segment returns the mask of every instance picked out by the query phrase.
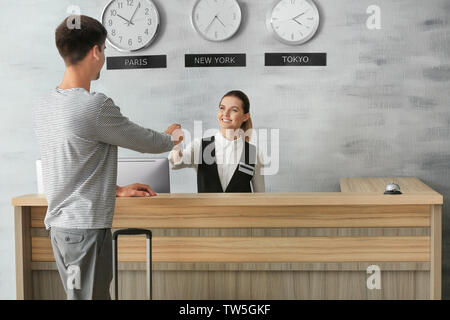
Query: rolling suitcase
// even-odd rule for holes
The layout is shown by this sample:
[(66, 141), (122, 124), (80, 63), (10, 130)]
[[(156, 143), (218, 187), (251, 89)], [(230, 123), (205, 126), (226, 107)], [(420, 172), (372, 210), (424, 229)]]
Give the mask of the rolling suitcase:
[(113, 271), (114, 293), (114, 300), (118, 300), (118, 239), (119, 235), (146, 235), (146, 239), (147, 245), (146, 244), (147, 258), (147, 298), (152, 301), (152, 248), (151, 246), (152, 234), (150, 230), (144, 229), (130, 228), (128, 229), (124, 229), (118, 230), (113, 233)]

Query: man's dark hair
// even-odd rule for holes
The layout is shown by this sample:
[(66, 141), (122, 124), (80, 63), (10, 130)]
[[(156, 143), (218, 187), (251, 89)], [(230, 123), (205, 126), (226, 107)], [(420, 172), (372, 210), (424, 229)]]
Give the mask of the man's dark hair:
[[(70, 16), (64, 19), (64, 20), (57, 28), (55, 32), (55, 39), (56, 45), (60, 54), (68, 66), (69, 65), (75, 64), (84, 59), (89, 51), (93, 46), (98, 45), (100, 52), (102, 49), (102, 45), (105, 43), (107, 32), (103, 25), (95, 19), (84, 15), (78, 16)], [(79, 28), (75, 25), (71, 25), (77, 19), (79, 19)], [(68, 25), (74, 28), (69, 28)]]

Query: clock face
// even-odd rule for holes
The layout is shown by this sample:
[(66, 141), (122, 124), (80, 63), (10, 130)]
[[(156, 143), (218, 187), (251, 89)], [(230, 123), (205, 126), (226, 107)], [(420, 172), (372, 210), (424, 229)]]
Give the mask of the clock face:
[(102, 15), (102, 23), (108, 31), (107, 40), (111, 46), (122, 52), (130, 52), (139, 50), (148, 46), (156, 37), (159, 27), (160, 20), (158, 11), (152, 0), (112, 0), (104, 9)]
[(238, 31), (241, 21), (241, 10), (237, 0), (197, 0), (194, 6), (191, 17), (194, 28), (201, 36), (207, 40), (214, 41), (223, 41), (232, 37)]
[(269, 29), (278, 40), (286, 44), (293, 45), (298, 45), (306, 42), (312, 38), (318, 29), (319, 23), (319, 13), (316, 6), (312, 0), (280, 0), (275, 3), (268, 15), (267, 24)]

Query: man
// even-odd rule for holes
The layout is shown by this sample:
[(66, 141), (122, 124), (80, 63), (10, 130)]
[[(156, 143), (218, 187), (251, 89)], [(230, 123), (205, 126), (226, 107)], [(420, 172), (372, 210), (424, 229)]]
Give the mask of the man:
[(144, 153), (160, 153), (168, 151), (183, 138), (176, 137), (181, 127), (177, 124), (173, 124), (163, 133), (144, 128), (128, 120), (110, 98), (100, 93), (90, 92), (91, 81), (98, 79), (105, 60), (105, 43), (107, 32), (100, 22), (87, 16), (80, 16), (80, 28), (68, 28), (67, 17), (57, 28), (55, 34), (56, 46), (66, 65), (65, 75), (60, 85), (39, 101), (34, 108), (34, 125), (40, 147), (44, 182), (48, 206), (45, 222), (46, 228), (50, 230), (50, 236), (56, 262), (68, 299), (110, 299), (109, 289), (112, 278), (112, 251), (111, 230), (116, 196), (156, 196), (149, 186), (138, 184), (122, 187), (116, 186), (117, 166), (117, 146), (123, 147)]

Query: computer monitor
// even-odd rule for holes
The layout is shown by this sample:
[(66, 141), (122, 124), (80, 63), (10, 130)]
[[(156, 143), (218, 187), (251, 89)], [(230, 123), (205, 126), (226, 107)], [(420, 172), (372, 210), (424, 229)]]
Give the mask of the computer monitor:
[[(170, 193), (170, 186), (169, 163), (167, 158), (146, 159), (132, 158), (118, 158), (118, 170), (117, 183), (119, 186), (123, 186), (135, 183), (140, 183), (149, 185), (154, 192), (159, 193)], [(40, 159), (36, 161), (36, 169), (38, 193), (45, 194), (42, 176), (42, 166)]]
[(159, 193), (170, 193), (170, 185), (169, 162), (167, 158), (154, 158), (150, 159), (140, 158), (119, 158), (118, 162), (117, 185), (122, 186), (138, 183), (149, 185), (154, 192)]

